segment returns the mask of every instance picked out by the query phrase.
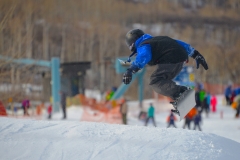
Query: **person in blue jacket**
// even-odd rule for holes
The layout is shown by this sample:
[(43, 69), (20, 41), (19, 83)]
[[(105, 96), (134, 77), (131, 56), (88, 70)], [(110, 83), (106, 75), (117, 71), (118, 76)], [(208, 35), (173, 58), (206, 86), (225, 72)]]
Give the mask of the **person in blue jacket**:
[(227, 105), (231, 105), (231, 99), (230, 101), (232, 90), (232, 85), (228, 85), (225, 90), (225, 94), (226, 102)]
[(184, 92), (190, 89), (185, 86), (181, 86), (176, 84), (173, 80), (179, 73), (183, 67), (184, 63), (188, 61), (188, 57), (191, 57), (196, 60), (197, 68), (198, 69), (200, 63), (207, 71), (208, 66), (203, 56), (195, 49), (190, 45), (180, 40), (176, 40), (171, 38), (167, 36), (158, 36), (154, 37), (149, 34), (145, 34), (142, 30), (138, 29), (134, 29), (129, 31), (126, 35), (125, 40), (127, 45), (132, 53), (129, 57), (128, 61), (130, 62), (133, 55), (136, 55), (136, 59), (132, 62), (130, 66), (127, 70), (123, 75), (123, 84), (129, 84), (132, 79), (132, 75), (137, 72), (141, 69), (146, 65), (153, 66), (157, 65), (157, 68), (152, 74), (150, 78), (150, 85), (154, 91), (165, 96), (167, 96), (173, 99), (175, 104), (184, 97)]

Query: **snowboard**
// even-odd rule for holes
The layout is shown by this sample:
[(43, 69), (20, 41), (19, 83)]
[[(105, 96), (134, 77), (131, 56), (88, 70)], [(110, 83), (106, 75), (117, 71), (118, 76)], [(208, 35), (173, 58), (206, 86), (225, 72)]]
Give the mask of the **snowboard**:
[(118, 59), (121, 65), (124, 66), (130, 66), (131, 64), (131, 62), (120, 60), (122, 59)]
[(195, 98), (195, 90), (191, 89), (187, 91), (185, 95), (184, 93), (184, 97), (178, 102), (178, 104), (173, 105), (176, 110), (175, 109), (175, 113), (177, 113), (180, 117), (180, 121), (186, 116), (193, 107), (195, 107), (196, 103)]

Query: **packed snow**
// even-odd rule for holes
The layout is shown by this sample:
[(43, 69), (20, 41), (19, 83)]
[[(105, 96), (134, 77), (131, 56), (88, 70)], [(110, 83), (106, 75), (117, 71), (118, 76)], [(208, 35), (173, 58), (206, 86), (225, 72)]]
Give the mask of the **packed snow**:
[(43, 160), (54, 159), (64, 159), (68, 160), (83, 159), (104, 159), (108, 160), (117, 159), (157, 159), (169, 159), (173, 160), (182, 159), (209, 159), (223, 160), (230, 159), (239, 159), (239, 155), (240, 143), (213, 134), (196, 131), (192, 131), (181, 129), (171, 129), (135, 126), (127, 125), (129, 126), (89, 122), (77, 122), (65, 121), (67, 122), (51, 121), (23, 120), (16, 119), (1, 118), (0, 125), (1, 123), (0, 151), (2, 159), (39, 159)]
[[(29, 119), (2, 117), (0, 119), (0, 151), (1, 159), (6, 160), (18, 159), (41, 160), (48, 160), (59, 159), (74, 160), (78, 159), (85, 160), (111, 160), (115, 159), (138, 160), (177, 160), (181, 159), (188, 160), (196, 159), (205, 160), (240, 160), (240, 119), (234, 118), (235, 111), (232, 108), (219, 104), (216, 113), (211, 113), (207, 119), (203, 112), (202, 132), (193, 130), (181, 129), (184, 121), (176, 122), (177, 128), (166, 128), (166, 118), (169, 113), (169, 108), (160, 106), (155, 103), (156, 109), (156, 119), (157, 127), (153, 127), (151, 123), (146, 127), (143, 121), (137, 119), (136, 102), (129, 102), (128, 125), (114, 124), (109, 124), (102, 122), (90, 122), (80, 121), (82, 113), (81, 107), (77, 106), (68, 108), (68, 119), (63, 121), (61, 113), (54, 114), (52, 120)], [(143, 105), (147, 106), (150, 101), (145, 101)]]

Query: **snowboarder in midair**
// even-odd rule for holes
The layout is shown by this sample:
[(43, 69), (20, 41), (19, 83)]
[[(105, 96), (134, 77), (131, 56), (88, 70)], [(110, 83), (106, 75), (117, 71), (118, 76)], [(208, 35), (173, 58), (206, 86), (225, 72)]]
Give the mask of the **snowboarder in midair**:
[(150, 78), (150, 85), (154, 91), (165, 96), (167, 96), (173, 99), (172, 104), (176, 104), (179, 100), (183, 99), (185, 92), (190, 89), (185, 86), (177, 85), (173, 80), (179, 73), (183, 67), (184, 63), (188, 61), (188, 57), (191, 57), (196, 60), (197, 68), (198, 69), (200, 63), (207, 71), (208, 66), (203, 56), (195, 49), (190, 45), (182, 41), (173, 39), (167, 36), (158, 36), (154, 37), (149, 34), (145, 34), (142, 30), (138, 29), (134, 29), (129, 31), (126, 35), (125, 40), (127, 45), (132, 53), (129, 57), (128, 61), (132, 61), (129, 59), (134, 55), (136, 55), (136, 59), (132, 62), (130, 66), (127, 70), (123, 75), (123, 84), (129, 84), (132, 79), (132, 75), (137, 72), (141, 69), (146, 65), (153, 66), (157, 65), (157, 69), (153, 73)]

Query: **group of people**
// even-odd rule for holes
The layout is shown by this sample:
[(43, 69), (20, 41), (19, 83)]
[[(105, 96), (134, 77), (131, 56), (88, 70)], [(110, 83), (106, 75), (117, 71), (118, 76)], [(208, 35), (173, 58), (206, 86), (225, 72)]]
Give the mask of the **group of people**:
[[(202, 122), (202, 113), (206, 113), (206, 117), (208, 117), (210, 111), (213, 113), (215, 113), (217, 109), (216, 107), (217, 105), (217, 99), (215, 95), (212, 95), (201, 87), (197, 85), (196, 86), (195, 98), (196, 100), (196, 106), (190, 110), (188, 114), (185, 116), (183, 128), (185, 129), (186, 128), (195, 130), (197, 129), (201, 131), (202, 130), (201, 126)], [(169, 116), (167, 118), (167, 128), (172, 127), (170, 126), (177, 128), (176, 124), (174, 123), (177, 121), (177, 117), (174, 113), (170, 112)], [(149, 119), (152, 119), (153, 121), (154, 126), (156, 126), (155, 120), (154, 119), (154, 115), (153, 115), (151, 110), (153, 110), (152, 107), (149, 107), (145, 125), (148, 123)], [(191, 123), (193, 123), (193, 128), (191, 128)], [(240, 101), (240, 95), (239, 97), (239, 103)], [(149, 105), (152, 106), (152, 104)]]
[[(194, 122), (194, 130), (198, 128), (201, 132), (201, 129), (200, 124), (202, 120), (201, 113), (196, 106), (186, 115), (185, 120), (185, 122), (183, 128), (188, 127), (189, 130), (191, 122)], [(153, 105), (153, 103), (149, 103), (149, 106), (146, 112), (141, 111), (139, 115), (139, 119), (143, 119), (144, 121), (144, 126), (148, 126), (149, 122), (152, 122), (152, 125), (156, 127), (157, 127), (155, 119), (155, 108)], [(121, 104), (120, 111), (122, 115), (122, 122), (123, 124), (127, 124), (127, 113), (128, 107), (126, 103), (127, 102), (125, 102)], [(170, 114), (167, 118), (167, 128), (168, 128), (172, 126), (176, 128), (177, 128), (176, 124), (174, 123), (177, 121), (177, 117), (176, 116), (173, 112), (170, 112)]]
[[(51, 104), (47, 105), (47, 108), (46, 106), (43, 102), (42, 103), (36, 106), (36, 114), (37, 116), (41, 116), (42, 113), (42, 109), (46, 109), (48, 114), (48, 119), (51, 119), (52, 113), (52, 106)], [(23, 115), (26, 116), (30, 116), (28, 111), (30, 107), (30, 101), (29, 99), (25, 99), (22, 101), (22, 105), (21, 107), (23, 110)], [(17, 113), (17, 110), (16, 111)]]
[(204, 89), (200, 87), (197, 87), (196, 93), (195, 94), (196, 106), (200, 113), (205, 112), (207, 117), (208, 117), (209, 112), (212, 111), (214, 114), (217, 110), (217, 102), (218, 104), (216, 96), (213, 93), (212, 95)]
[[(147, 112), (146, 112), (142, 110), (140, 113), (138, 118), (141, 119), (145, 120), (144, 121), (144, 124), (146, 127), (151, 120), (152, 122), (155, 127), (157, 126), (155, 120), (155, 109), (152, 103), (150, 103), (148, 108)], [(127, 123), (127, 118), (128, 106), (126, 100), (124, 100), (120, 106), (120, 111), (122, 118), (122, 123), (126, 125)]]
[[(194, 130), (198, 128), (201, 132), (201, 129), (200, 124), (202, 120), (200, 111), (198, 111), (197, 107), (195, 107), (186, 115), (185, 122), (183, 127), (184, 129), (187, 125), (188, 129), (190, 129), (190, 123), (193, 122), (194, 122)], [(155, 120), (155, 108), (153, 105), (153, 103), (149, 103), (149, 106), (146, 112), (141, 111), (139, 115), (139, 119), (143, 119), (144, 121), (144, 126), (148, 126), (149, 122), (152, 122), (152, 125), (156, 127), (157, 127)], [(120, 111), (122, 115), (122, 123), (126, 125), (127, 123), (127, 115), (128, 107), (126, 101), (125, 101), (121, 104), (120, 109)], [(170, 112), (170, 114), (167, 118), (167, 128), (171, 127), (172, 126), (176, 128), (177, 128), (176, 124), (174, 123), (178, 120), (177, 119), (176, 115), (172, 112)]]
[(199, 132), (200, 131), (202, 130), (200, 124), (201, 126), (202, 120), (201, 109), (200, 111), (196, 105), (195, 107), (191, 109), (189, 113), (185, 116), (185, 119), (183, 127), (184, 130), (187, 126), (188, 129), (191, 129), (191, 125), (192, 121), (194, 125), (193, 127), (193, 130), (196, 130), (198, 127)]
[[(51, 103), (45, 107), (44, 103), (43, 102), (37, 106), (36, 107), (36, 115), (41, 115), (42, 111), (40, 110), (45, 109), (46, 109), (46, 110), (48, 114), (48, 119), (51, 119), (52, 118), (52, 114), (53, 108)], [(60, 103), (61, 101), (61, 106), (63, 114), (63, 118), (61, 119), (65, 119), (67, 118), (66, 109), (66, 100), (67, 96), (65, 92), (62, 91), (58, 94), (60, 94), (61, 99)], [(21, 106), (21, 107), (23, 111), (23, 115), (26, 116), (30, 116), (29, 111), (28, 111), (31, 105), (30, 104), (30, 100), (27, 98), (26, 98), (22, 101)], [(16, 111), (14, 108), (14, 112), (17, 112), (17, 108)]]
[[(202, 130), (200, 124), (201, 126), (202, 118), (201, 114), (198, 110), (197, 107), (195, 107), (191, 109), (189, 113), (185, 116), (185, 119), (183, 127), (184, 130), (187, 126), (188, 129), (191, 129), (191, 125), (192, 121), (194, 123), (194, 127), (193, 128), (194, 130), (198, 129), (200, 131)], [(172, 126), (176, 128), (177, 128), (176, 124), (175, 123), (177, 120), (176, 114), (175, 116), (171, 111), (170, 114), (167, 118), (167, 128), (171, 127)]]

